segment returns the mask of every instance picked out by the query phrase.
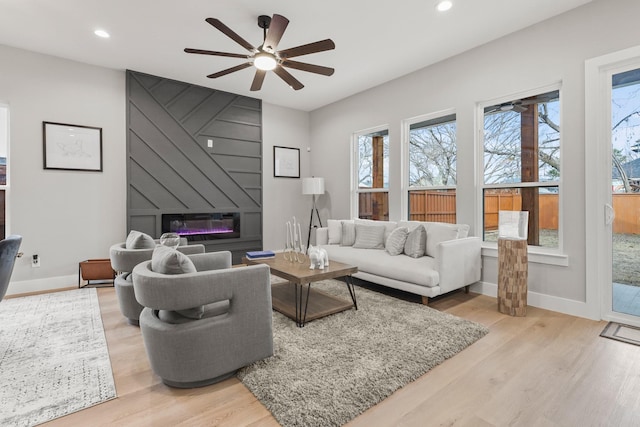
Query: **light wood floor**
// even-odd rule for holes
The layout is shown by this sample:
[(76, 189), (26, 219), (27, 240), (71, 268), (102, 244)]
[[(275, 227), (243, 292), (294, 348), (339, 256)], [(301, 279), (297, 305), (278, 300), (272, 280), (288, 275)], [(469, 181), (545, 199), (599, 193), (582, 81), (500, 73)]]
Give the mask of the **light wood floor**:
[[(640, 347), (598, 337), (606, 323), (586, 320), (530, 307), (525, 318), (515, 318), (497, 313), (495, 298), (470, 294), (456, 293), (432, 302), (432, 307), (489, 326), (490, 333), (467, 349), (392, 395), (351, 422), (349, 426), (634, 426), (640, 425)], [(98, 291), (118, 398), (48, 423), (46, 427), (75, 425), (164, 426), (278, 426), (277, 422), (241, 383), (234, 378), (209, 387), (187, 390), (172, 389), (163, 385), (150, 370), (138, 328), (127, 324), (119, 311), (113, 288), (103, 288)]]

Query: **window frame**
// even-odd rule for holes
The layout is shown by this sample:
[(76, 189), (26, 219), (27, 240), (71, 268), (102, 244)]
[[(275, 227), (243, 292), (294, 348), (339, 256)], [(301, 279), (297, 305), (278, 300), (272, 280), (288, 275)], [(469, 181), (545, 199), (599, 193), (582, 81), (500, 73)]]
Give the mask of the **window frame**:
[[(562, 82), (558, 82), (549, 85), (507, 95), (476, 103), (476, 140), (475, 144), (476, 152), (476, 180), (477, 184), (476, 195), (476, 212), (477, 212), (475, 228), (479, 236), (484, 234), (484, 192), (489, 189), (504, 188), (513, 188), (558, 186), (558, 248), (552, 248), (528, 245), (529, 262), (563, 266), (568, 266), (568, 257), (564, 251), (564, 187), (563, 172), (565, 163), (564, 148), (564, 135), (566, 131), (562, 131), (565, 105)], [(485, 184), (484, 175), (484, 109), (490, 106), (509, 102), (515, 100), (542, 94), (558, 90), (560, 104), (559, 111), (561, 131), (559, 136), (560, 150), (560, 168), (561, 172), (559, 180), (554, 181), (530, 183), (526, 182), (503, 184)], [(486, 242), (482, 236), (482, 255), (497, 258), (498, 254), (497, 247), (497, 242)]]
[[(447, 108), (447, 109), (425, 114), (402, 120), (401, 125), (401, 156), (402, 160), (401, 165), (401, 172), (402, 176), (401, 187), (401, 217), (405, 220), (409, 220), (409, 192), (413, 190), (431, 190), (452, 189), (456, 190), (456, 199), (457, 197), (457, 169), (456, 172), (456, 186), (436, 186), (428, 187), (422, 186), (418, 187), (410, 186), (409, 182), (410, 158), (410, 152), (409, 145), (411, 129), (411, 125), (425, 121), (432, 120), (452, 115), (456, 115), (456, 127), (457, 125), (457, 112), (455, 108)], [(456, 157), (458, 152), (457, 127), (456, 128)]]
[(5, 218), (4, 231), (6, 236), (10, 235), (10, 224), (9, 211), (7, 208), (9, 204), (10, 186), (10, 109), (9, 104), (4, 102), (0, 101), (0, 108), (6, 110), (6, 125), (5, 129), (6, 133), (5, 135), (6, 141), (6, 179), (5, 184), (0, 184), (0, 191), (4, 191), (5, 201), (5, 210), (4, 214)]
[(389, 143), (391, 146), (390, 127), (388, 124), (384, 124), (373, 127), (360, 130), (353, 133), (351, 137), (351, 181), (350, 185), (351, 189), (350, 204), (350, 214), (351, 218), (359, 218), (359, 200), (358, 198), (360, 193), (367, 193), (386, 192), (389, 197), (391, 190), (391, 182), (388, 188), (359, 189), (359, 172), (360, 168), (359, 147), (359, 138), (373, 133), (387, 131), (389, 134)]

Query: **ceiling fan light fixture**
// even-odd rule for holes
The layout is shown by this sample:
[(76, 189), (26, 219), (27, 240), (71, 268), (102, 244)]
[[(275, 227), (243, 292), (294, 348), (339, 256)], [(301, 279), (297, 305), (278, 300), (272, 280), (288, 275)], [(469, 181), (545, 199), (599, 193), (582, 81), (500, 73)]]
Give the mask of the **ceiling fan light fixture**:
[(267, 52), (260, 52), (254, 56), (254, 60), (253, 63), (256, 68), (260, 70), (266, 71), (270, 71), (276, 68), (277, 64), (276, 58), (271, 54)]
[(452, 8), (453, 4), (453, 2), (449, 0), (440, 0), (442, 1), (438, 1), (436, 5), (436, 9), (441, 12), (443, 12), (447, 11)]

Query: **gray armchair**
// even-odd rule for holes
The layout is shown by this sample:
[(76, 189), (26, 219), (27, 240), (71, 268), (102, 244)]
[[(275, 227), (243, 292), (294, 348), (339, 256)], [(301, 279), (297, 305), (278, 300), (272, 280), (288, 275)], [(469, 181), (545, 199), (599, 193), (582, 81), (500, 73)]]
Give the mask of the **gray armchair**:
[[(151, 259), (154, 248), (134, 249), (126, 249), (126, 242), (122, 242), (111, 246), (110, 251), (111, 266), (118, 274), (114, 280), (114, 286), (118, 299), (120, 310), (130, 324), (135, 325), (139, 325), (139, 317), (143, 307), (137, 302), (134, 291), (131, 273), (136, 265), (140, 263)], [(200, 244), (191, 245), (187, 245), (185, 238), (181, 243), (182, 246), (177, 247), (179, 251), (186, 254), (192, 254), (205, 253), (205, 246)]]
[[(238, 368), (273, 355), (272, 310), (269, 266), (263, 265), (231, 268), (231, 252), (217, 252), (189, 256), (197, 271), (183, 274), (163, 274), (152, 271), (152, 261), (146, 261), (133, 268), (133, 280), (136, 298), (145, 307), (140, 316), (140, 326), (147, 354), (152, 368), (165, 384), (173, 387), (186, 388), (205, 386), (233, 376)], [(189, 312), (201, 308), (199, 316), (189, 316)]]
[(0, 241), (0, 300), (2, 300), (7, 292), (15, 262), (22, 240), (22, 236), (16, 235), (11, 235)]

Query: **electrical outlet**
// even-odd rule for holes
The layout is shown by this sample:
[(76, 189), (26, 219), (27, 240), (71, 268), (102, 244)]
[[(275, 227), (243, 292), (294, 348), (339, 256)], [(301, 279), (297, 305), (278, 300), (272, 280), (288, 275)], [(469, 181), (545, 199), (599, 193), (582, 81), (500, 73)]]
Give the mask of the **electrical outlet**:
[(37, 268), (41, 266), (40, 263), (40, 259), (39, 255), (35, 254), (32, 257), (32, 267)]

